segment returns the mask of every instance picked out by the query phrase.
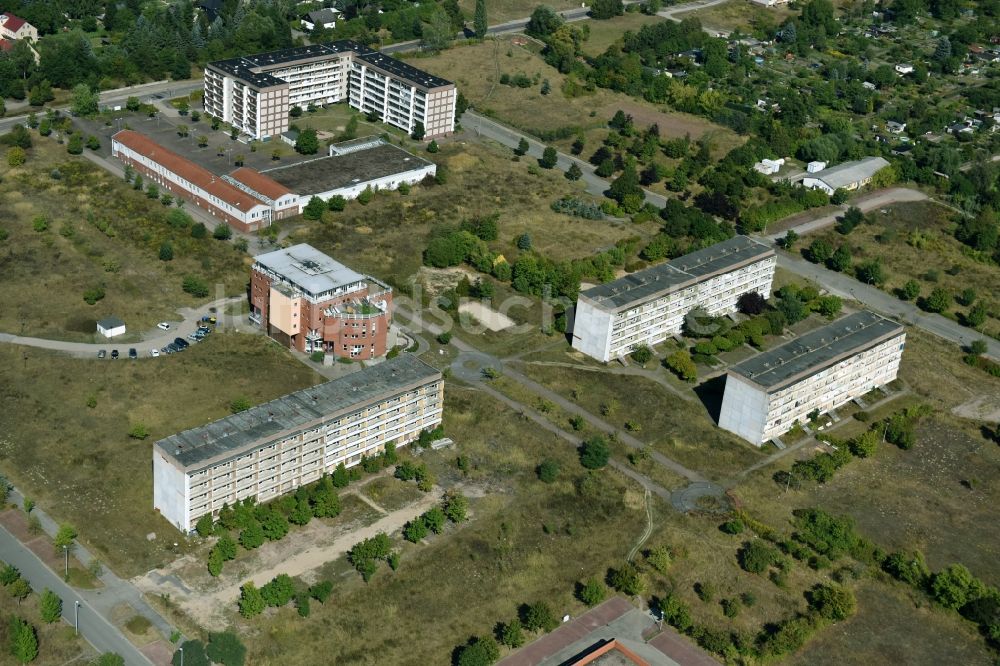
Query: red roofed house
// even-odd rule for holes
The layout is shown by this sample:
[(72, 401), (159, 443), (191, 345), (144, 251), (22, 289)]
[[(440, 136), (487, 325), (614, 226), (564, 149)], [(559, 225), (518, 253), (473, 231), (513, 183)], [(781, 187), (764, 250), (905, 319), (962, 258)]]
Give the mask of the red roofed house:
[(112, 137), (112, 154), (158, 186), (193, 203), (226, 223), (243, 232), (255, 231), (270, 226), (272, 219), (272, 206), (219, 177), (202, 167), (161, 146), (148, 137), (132, 130), (121, 130)]
[(18, 39), (25, 39), (33, 41), (38, 41), (38, 35), (37, 29), (22, 19), (9, 12), (0, 14), (0, 37), (17, 40)]
[(298, 215), (300, 211), (299, 204), (300, 197), (284, 186), (265, 175), (251, 168), (245, 167), (240, 167), (228, 175), (223, 177), (227, 182), (270, 205), (274, 212), (273, 218), (278, 220)]

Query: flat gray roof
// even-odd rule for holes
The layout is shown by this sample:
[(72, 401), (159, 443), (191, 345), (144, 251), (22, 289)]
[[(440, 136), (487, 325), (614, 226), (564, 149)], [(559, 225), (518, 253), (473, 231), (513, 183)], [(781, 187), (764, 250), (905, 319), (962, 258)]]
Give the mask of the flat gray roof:
[(807, 177), (821, 180), (833, 189), (850, 186), (873, 176), (877, 172), (890, 164), (883, 157), (866, 157), (860, 160), (844, 163), (807, 175)]
[(784, 387), (822, 370), (841, 360), (904, 333), (903, 326), (870, 311), (865, 310), (841, 318), (821, 328), (809, 332), (796, 339), (769, 350), (729, 368), (730, 373), (737, 374), (770, 392)]
[(314, 296), (364, 280), (364, 276), (336, 261), (310, 245), (305, 243), (259, 255), (254, 258), (254, 262), (280, 275), (304, 291)]
[(97, 321), (98, 325), (105, 329), (111, 329), (126, 325), (122, 319), (114, 316), (109, 316), (101, 319)]
[(440, 377), (440, 372), (411, 354), (403, 353), (397, 357), (337, 379), (289, 394), (205, 425), (172, 435), (155, 443), (156, 450), (186, 470), (197, 469), (209, 460), (215, 464), (244, 454), (320, 419), (334, 416)]
[(705, 280), (717, 274), (724, 273), (751, 262), (775, 255), (773, 248), (746, 236), (739, 235), (708, 247), (586, 290), (580, 293), (596, 305), (611, 311), (625, 310), (668, 293), (683, 286)]
[(280, 167), (262, 172), (272, 179), (301, 196), (315, 195), (426, 167), (432, 163), (389, 143), (379, 142), (368, 148), (352, 151), (345, 154), (319, 158), (284, 167)]

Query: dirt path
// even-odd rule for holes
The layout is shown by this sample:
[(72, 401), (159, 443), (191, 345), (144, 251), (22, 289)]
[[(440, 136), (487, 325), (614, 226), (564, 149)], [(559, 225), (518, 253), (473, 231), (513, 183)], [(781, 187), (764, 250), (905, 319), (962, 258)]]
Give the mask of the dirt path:
[(630, 551), (626, 559), (628, 561), (632, 561), (641, 547), (651, 535), (653, 527), (651, 507), (650, 502), (651, 494), (649, 488), (644, 488), (644, 494), (645, 508), (647, 523), (645, 530), (636, 543)]
[[(184, 574), (178, 568), (188, 565), (196, 566), (200, 573), (204, 565), (183, 557), (166, 570), (157, 570), (133, 580), (134, 584), (144, 592), (152, 594), (169, 593), (173, 601), (198, 624), (206, 629), (217, 630), (225, 628), (227, 611), (235, 610), (241, 586), (251, 580), (258, 588), (278, 575), (301, 576), (346, 553), (358, 542), (382, 532), (393, 534), (410, 521), (440, 502), (441, 491), (438, 487), (415, 503), (387, 514), (372, 524), (342, 533), (329, 541), (331, 533), (339, 531), (337, 527), (325, 525), (312, 533), (308, 539), (301, 533), (293, 539), (274, 542), (269, 552), (261, 553), (267, 560), (258, 565), (228, 563), (232, 570), (249, 568), (253, 573), (245, 577), (224, 573), (226, 584), (213, 589), (206, 589), (189, 581), (180, 582), (179, 577)], [(290, 546), (304, 546), (292, 553)]]

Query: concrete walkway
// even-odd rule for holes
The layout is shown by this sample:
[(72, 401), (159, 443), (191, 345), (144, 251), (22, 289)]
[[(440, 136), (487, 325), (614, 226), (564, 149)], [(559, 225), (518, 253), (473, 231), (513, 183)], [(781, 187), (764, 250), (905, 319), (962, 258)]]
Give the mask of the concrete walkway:
[(788, 230), (794, 230), (799, 236), (834, 225), (839, 217), (850, 207), (856, 207), (865, 212), (897, 203), (923, 201), (930, 200), (927, 195), (917, 190), (901, 187), (895, 187), (869, 193), (856, 198), (846, 204), (841, 205), (839, 211), (818, 218), (789, 226), (781, 231), (763, 236), (763, 239), (774, 242), (785, 236)]

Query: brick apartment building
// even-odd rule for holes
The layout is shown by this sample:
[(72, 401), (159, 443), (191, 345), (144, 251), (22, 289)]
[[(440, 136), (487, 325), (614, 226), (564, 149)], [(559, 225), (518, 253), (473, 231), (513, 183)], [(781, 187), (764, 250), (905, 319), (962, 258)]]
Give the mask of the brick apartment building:
[(287, 395), (208, 424), (176, 434), (155, 443), (153, 451), (153, 507), (182, 532), (190, 532), (201, 515), (217, 515), (222, 507), (250, 497), (260, 502), (271, 500), (334, 471), (339, 464), (349, 467), (359, 464), (364, 456), (376, 456), (390, 441), (401, 447), (416, 439), (423, 430), (433, 429), (442, 423), (444, 383), (440, 372), (408, 353), (331, 381)]
[(418, 122), (423, 124), (428, 139), (450, 135), (454, 130), (454, 117), (457, 92), (454, 84), (355, 42), (340, 40), (331, 43), (297, 47), (208, 63), (205, 69), (203, 103), (205, 111), (257, 139), (276, 137), (289, 129), (289, 111), (296, 106), (304, 108), (311, 104), (320, 105), (345, 101), (358, 110), (376, 115), (381, 121), (411, 133)]
[(719, 425), (758, 446), (789, 431), (796, 422), (805, 424), (811, 412), (825, 413), (896, 379), (905, 341), (905, 332), (902, 326), (869, 311), (862, 311), (844, 317), (826, 326), (809, 332), (794, 340), (764, 352), (728, 369)]
[[(163, 147), (148, 137), (132, 130), (122, 130), (112, 136), (112, 155), (141, 175), (145, 181), (186, 200), (205, 210), (220, 220), (243, 232), (251, 232), (270, 226), (274, 210), (272, 206), (233, 185), (200, 166)], [(293, 204), (294, 214), (298, 214), (297, 197)]]
[(250, 293), (251, 321), (264, 328), (269, 336), (285, 345), (306, 353), (321, 351), (356, 360), (365, 360), (385, 356), (391, 317), (392, 290), (388, 285), (372, 277), (355, 272), (307, 244), (299, 244), (292, 247), (256, 256), (251, 270)]
[(719, 243), (581, 292), (577, 302), (572, 334), (572, 346), (598, 360), (606, 362), (625, 355), (643, 345), (651, 346), (681, 332), (685, 317), (692, 309), (699, 308), (714, 316), (735, 312), (739, 297), (753, 290), (765, 298), (769, 297), (776, 261), (774, 249), (745, 236), (736, 236)]

